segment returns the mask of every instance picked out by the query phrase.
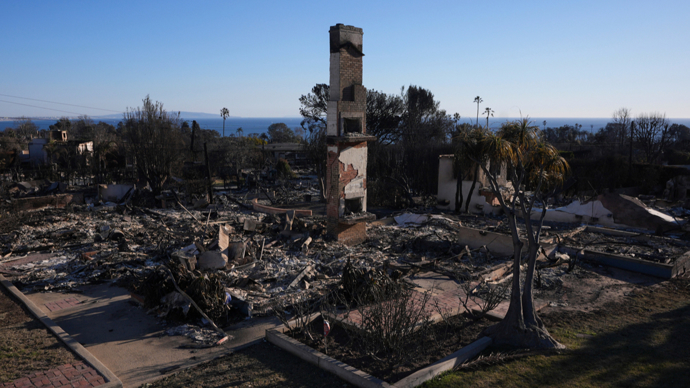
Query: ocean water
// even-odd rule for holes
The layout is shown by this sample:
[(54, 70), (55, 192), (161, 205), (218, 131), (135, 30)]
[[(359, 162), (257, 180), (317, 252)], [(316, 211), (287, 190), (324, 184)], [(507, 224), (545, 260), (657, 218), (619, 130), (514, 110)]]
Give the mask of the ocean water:
[[(265, 133), (270, 125), (274, 123), (284, 123), (291, 128), (298, 128), (302, 119), (298, 116), (288, 118), (227, 118), (225, 124), (225, 136), (236, 133), (237, 129), (241, 127), (244, 135)], [(556, 128), (566, 125), (574, 126), (576, 124), (582, 125), (582, 130), (595, 132), (604, 127), (607, 123), (612, 121), (611, 118), (536, 118), (529, 117), (529, 121), (543, 129), (546, 120), (546, 127)], [(203, 118), (195, 119), (203, 129), (211, 129), (222, 133), (223, 127), (223, 118), (217, 118)], [(497, 129), (505, 122), (519, 119), (520, 118), (492, 117), (489, 121), (490, 129)], [(47, 129), (57, 120), (34, 120), (33, 122), (41, 129)], [(681, 124), (690, 127), (690, 118), (683, 118), (679, 119), (669, 118), (669, 122)], [(122, 120), (118, 119), (92, 119), (96, 122), (102, 121), (115, 126)], [(9, 127), (14, 127), (14, 121), (0, 121), (0, 130)], [(475, 123), (476, 118), (462, 118), (459, 122)], [(486, 125), (486, 118), (479, 117), (480, 125)], [(182, 118), (191, 124), (193, 119)]]
[[(566, 125), (575, 126), (575, 124), (582, 125), (581, 131), (595, 132), (602, 128), (606, 127), (607, 123), (612, 122), (612, 118), (582, 118), (528, 117), (532, 124), (539, 126), (542, 130), (544, 127), (544, 121), (546, 121), (546, 127), (557, 128)], [(519, 120), (521, 118), (495, 117), (489, 118), (489, 127), (492, 129), (498, 129), (501, 125), (507, 121)], [(690, 127), (690, 118), (668, 118), (667, 120), (671, 123), (683, 124)], [(459, 122), (465, 122), (474, 124), (476, 121), (476, 117), (472, 118), (462, 118)], [(486, 125), (486, 117), (479, 116), (479, 124), (483, 126)]]

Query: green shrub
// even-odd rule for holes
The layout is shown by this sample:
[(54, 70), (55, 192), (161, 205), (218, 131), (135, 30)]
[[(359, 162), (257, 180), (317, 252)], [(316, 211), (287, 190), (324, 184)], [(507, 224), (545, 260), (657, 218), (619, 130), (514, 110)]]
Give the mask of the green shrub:
[(291, 168), (287, 160), (282, 158), (277, 161), (276, 165), (276, 169), (280, 177), (288, 179), (296, 176), (294, 172), (292, 172)]

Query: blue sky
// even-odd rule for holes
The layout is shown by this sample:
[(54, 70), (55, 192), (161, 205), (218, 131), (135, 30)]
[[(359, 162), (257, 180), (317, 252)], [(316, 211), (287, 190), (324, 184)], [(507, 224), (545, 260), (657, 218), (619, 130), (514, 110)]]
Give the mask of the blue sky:
[[(338, 22), (364, 28), (364, 86), (388, 93), (399, 93), (401, 85), (419, 85), (432, 91), (446, 111), (474, 118), (477, 106), (472, 101), (478, 94), (499, 117), (608, 117), (619, 107), (629, 107), (633, 113), (660, 112), (671, 118), (690, 118), (690, 33), (686, 32), (690, 5), (687, 0), (667, 1), (450, 1), (446, 2), (312, 1), (291, 2), (237, 1), (2, 1), (0, 31), (0, 101), (8, 101), (97, 116), (113, 112), (17, 99), (10, 95), (120, 111), (138, 106), (147, 94), (174, 110), (216, 113), (226, 106), (235, 117), (298, 117), (299, 96), (308, 92), (315, 83), (328, 83), (328, 28)], [(65, 113), (0, 102), (0, 116), (53, 116)]]

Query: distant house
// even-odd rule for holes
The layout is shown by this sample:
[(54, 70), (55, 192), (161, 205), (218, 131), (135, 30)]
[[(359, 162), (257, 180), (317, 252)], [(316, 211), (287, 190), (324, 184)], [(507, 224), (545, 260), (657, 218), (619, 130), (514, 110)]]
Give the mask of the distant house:
[[(474, 177), (472, 174), (467, 174), (462, 183), (463, 206), (469, 195), (471, 196), (469, 209), (467, 210), (471, 213), (477, 213), (481, 212), (486, 214), (499, 212), (501, 208), (498, 200), (493, 193), (485, 173), (480, 168), (477, 181), (474, 191), (470, 193)], [(453, 169), (454, 155), (439, 155), (438, 186), (437, 199), (439, 204), (436, 206), (442, 209), (455, 210), (455, 198), (457, 190), (457, 181)], [(507, 179), (507, 166), (505, 164), (501, 165), (489, 166), (489, 170), (497, 176), (498, 184), (509, 192), (512, 190), (512, 185)]]
[(307, 165), (306, 145), (301, 143), (272, 143), (261, 146), (264, 151), (270, 152), (275, 160), (284, 159), (288, 161), (290, 165), (297, 166)]
[(68, 140), (66, 131), (54, 130), (56, 131), (48, 131), (44, 133), (44, 137), (31, 139), (28, 146), (28, 158), (24, 157), (22, 161), (28, 163), (33, 166), (49, 164), (51, 162), (49, 152), (60, 154), (64, 157), (75, 157), (79, 156), (84, 157), (93, 152), (93, 141), (72, 140)]

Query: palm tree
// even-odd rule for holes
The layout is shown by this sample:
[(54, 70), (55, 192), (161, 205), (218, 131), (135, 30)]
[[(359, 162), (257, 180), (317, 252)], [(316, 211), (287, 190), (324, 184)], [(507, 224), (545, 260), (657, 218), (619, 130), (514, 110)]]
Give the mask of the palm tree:
[[(504, 198), (501, 192), (496, 173), (492, 173), (482, 160), (476, 160), (484, 171), (493, 192), (507, 216), (512, 236), (514, 249), (513, 264), (513, 280), (509, 308), (504, 319), (499, 323), (485, 330), (485, 334), (491, 337), (495, 344), (509, 344), (531, 348), (562, 348), (563, 346), (551, 337), (544, 325), (537, 315), (534, 306), (532, 290), (536, 265), (536, 258), (540, 249), (539, 241), (547, 206), (547, 199), (554, 196), (561, 186), (570, 167), (554, 147), (540, 140), (538, 127), (532, 126), (527, 118), (516, 122), (505, 123), (496, 134), (487, 132), (480, 141), (483, 146), (483, 160), (509, 164), (510, 175), (507, 179), (512, 183), (514, 190), (509, 198)], [(527, 242), (527, 259), (528, 263), (523, 290), (520, 284), (520, 268), (524, 244), (520, 239), (517, 226), (517, 217), (523, 215)], [(540, 202), (542, 206), (540, 218), (534, 221), (531, 217), (535, 202)], [(528, 197), (528, 191), (533, 194)]]
[(546, 126), (547, 122), (545, 119), (543, 122), (544, 131), (546, 131)]
[(468, 197), (465, 200), (465, 213), (469, 213), (469, 207), (478, 179), (481, 166), (480, 164), (486, 164), (487, 160), (484, 158), (485, 154), (483, 147), (482, 139), (486, 136), (489, 130), (476, 127), (467, 137), (464, 146), (463, 164), (473, 167), (473, 180), (468, 193)]
[(236, 134), (237, 132), (237, 137), (241, 138), (243, 134), (243, 130), (240, 126), (238, 129), (237, 127)]
[(222, 118), (223, 118), (223, 137), (225, 137), (225, 121), (226, 119), (229, 115), (229, 111), (226, 107), (222, 108), (220, 113)]
[(489, 116), (493, 117), (494, 116), (494, 112), (491, 108), (487, 107), (486, 107), (484, 112), (482, 113), (487, 115), (487, 123), (486, 128), (489, 129)]
[(483, 101), (480, 96), (476, 96), (474, 100), (475, 103), (477, 103), (477, 118), (476, 125), (478, 126), (479, 107), (479, 104)]
[(466, 175), (466, 171), (470, 169), (473, 163), (468, 156), (468, 150), (469, 136), (472, 131), (471, 129), (471, 125), (457, 125), (454, 133), (452, 137), (452, 143), (455, 147), (453, 162), (453, 168), (456, 181), (455, 206), (455, 212), (460, 213), (462, 212), (463, 196), (463, 192), (462, 188), (464, 179)]

